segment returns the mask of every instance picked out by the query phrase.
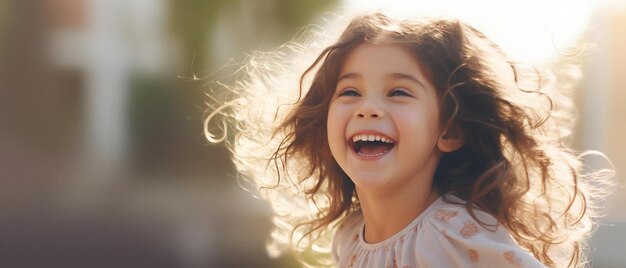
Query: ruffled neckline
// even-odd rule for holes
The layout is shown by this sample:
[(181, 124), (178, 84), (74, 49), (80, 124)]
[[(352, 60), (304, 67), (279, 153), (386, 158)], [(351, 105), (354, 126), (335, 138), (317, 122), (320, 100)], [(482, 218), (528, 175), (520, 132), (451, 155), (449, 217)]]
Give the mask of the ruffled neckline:
[(435, 207), (438, 207), (439, 203), (443, 202), (443, 196), (444, 195), (440, 196), (421, 213), (407, 225), (402, 229), (395, 234), (388, 238), (382, 241), (375, 243), (369, 243), (364, 240), (365, 222), (363, 217), (358, 229), (359, 231), (358, 235), (359, 237), (359, 245), (363, 248), (369, 250), (375, 250), (389, 246), (396, 243), (402, 237), (406, 235), (411, 231), (415, 229), (419, 229), (420, 224), (424, 217), (430, 213)]

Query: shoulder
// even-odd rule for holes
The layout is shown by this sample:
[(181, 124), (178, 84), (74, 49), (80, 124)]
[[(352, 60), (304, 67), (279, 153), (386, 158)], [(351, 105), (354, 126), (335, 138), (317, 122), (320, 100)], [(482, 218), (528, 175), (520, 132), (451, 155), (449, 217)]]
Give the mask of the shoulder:
[(477, 219), (474, 219), (464, 204), (464, 201), (454, 196), (449, 195), (444, 199), (439, 199), (428, 212), (424, 217), (423, 227), (428, 227), (433, 228), (449, 237), (453, 237), (459, 239), (469, 239), (477, 236), (504, 243), (515, 243), (503, 226), (499, 224), (497, 220), (490, 214), (475, 207), (472, 212)]
[[(477, 208), (472, 210), (476, 218), (474, 219), (463, 204), (455, 204), (439, 199), (423, 218), (420, 235), (418, 240), (416, 254), (420, 255), (416, 259), (427, 262), (422, 265), (428, 267), (459, 266), (466, 267), (487, 265), (497, 267), (546, 267), (518, 245), (508, 232), (493, 216)], [(463, 203), (460, 199), (452, 196), (447, 196), (447, 200)]]
[(350, 248), (355, 247), (358, 243), (358, 236), (360, 228), (363, 222), (363, 216), (361, 211), (356, 211), (351, 213), (342, 220), (336, 230), (333, 236), (331, 252), (333, 260), (337, 262), (342, 254), (349, 251)]

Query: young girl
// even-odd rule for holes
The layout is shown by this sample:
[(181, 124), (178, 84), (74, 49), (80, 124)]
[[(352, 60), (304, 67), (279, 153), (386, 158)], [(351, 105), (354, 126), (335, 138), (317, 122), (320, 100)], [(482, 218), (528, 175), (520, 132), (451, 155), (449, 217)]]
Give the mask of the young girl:
[[(307, 68), (299, 64), (310, 49), (322, 45), (314, 39), (305, 42), (308, 46), (291, 43), (276, 52), (253, 57), (243, 69), (247, 77), (229, 88), (237, 97), (212, 112), (205, 121), (205, 133), (210, 140), (219, 141), (208, 128), (213, 115), (223, 114), (239, 131), (230, 144), (238, 170), (273, 207), (275, 228), (268, 248), (274, 253), (294, 249), (302, 263), (314, 266), (331, 265), (342, 267), (575, 267), (585, 264), (584, 243), (592, 228), (590, 181), (580, 174), (581, 161), (563, 142), (573, 126), (568, 99), (556, 90), (553, 76), (538, 69), (511, 62), (501, 49), (479, 31), (459, 21), (444, 19), (395, 20), (379, 13), (355, 17), (336, 41), (322, 50)], [(302, 74), (299, 80), (293, 78), (293, 72)], [(324, 261), (323, 254), (331, 257), (331, 262)]]

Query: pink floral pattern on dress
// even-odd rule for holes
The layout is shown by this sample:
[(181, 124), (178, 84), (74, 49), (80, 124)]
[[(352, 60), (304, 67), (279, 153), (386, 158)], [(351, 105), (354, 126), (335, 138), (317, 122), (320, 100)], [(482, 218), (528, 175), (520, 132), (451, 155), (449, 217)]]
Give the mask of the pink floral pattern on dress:
[(352, 268), (355, 262), (357, 257), (356, 254), (353, 254), (351, 257), (350, 261), (348, 265), (348, 268)]
[(476, 250), (472, 249), (469, 249), (468, 252), (468, 254), (470, 261), (475, 263), (479, 261), (479, 256)]
[(443, 209), (439, 209), (436, 213), (436, 218), (441, 221), (446, 222), (452, 218), (457, 215), (457, 211), (451, 211)]
[(473, 222), (468, 220), (464, 223), (464, 227), (461, 229), (460, 234), (465, 238), (467, 238), (475, 235), (479, 231), (477, 226)]
[[(507, 231), (499, 224), (499, 231), (492, 234), (489, 230), (485, 229), (463, 209), (445, 204), (436, 203), (435, 205), (446, 205), (439, 207), (433, 207), (428, 216), (420, 221), (414, 221), (411, 226), (384, 243), (376, 244), (373, 248), (362, 241), (364, 219), (360, 218), (357, 225), (347, 220), (337, 237), (343, 240), (333, 244), (335, 259), (340, 267), (358, 268), (363, 266), (393, 268), (415, 268), (417, 258), (431, 267), (444, 267), (449, 264), (450, 258), (459, 261), (459, 267), (481, 266), (497, 265), (499, 259), (499, 267), (507, 267), (516, 268), (526, 266), (539, 267), (540, 263), (516, 244), (497, 242), (509, 237)], [(437, 249), (437, 240), (458, 242), (444, 258), (440, 259), (428, 254), (429, 249)], [(434, 241), (429, 239), (419, 239), (422, 232), (438, 239)], [(487, 235), (478, 241), (482, 233)]]
[(521, 264), (522, 260), (518, 257), (517, 257), (515, 252), (511, 250), (504, 252), (504, 258), (511, 264), (517, 267), (521, 267)]

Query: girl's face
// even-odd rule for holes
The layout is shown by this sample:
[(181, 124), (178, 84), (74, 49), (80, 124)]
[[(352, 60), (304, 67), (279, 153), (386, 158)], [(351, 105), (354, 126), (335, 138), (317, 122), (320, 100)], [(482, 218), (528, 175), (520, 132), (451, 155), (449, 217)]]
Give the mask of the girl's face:
[(327, 125), (329, 146), (334, 158), (359, 189), (365, 189), (388, 192), (412, 186), (431, 187), (434, 172), (439, 160), (436, 148), (440, 134), (438, 105), (436, 92), (433, 86), (426, 78), (414, 56), (400, 45), (376, 45), (364, 42), (349, 53), (340, 72), (336, 89), (330, 104)]

